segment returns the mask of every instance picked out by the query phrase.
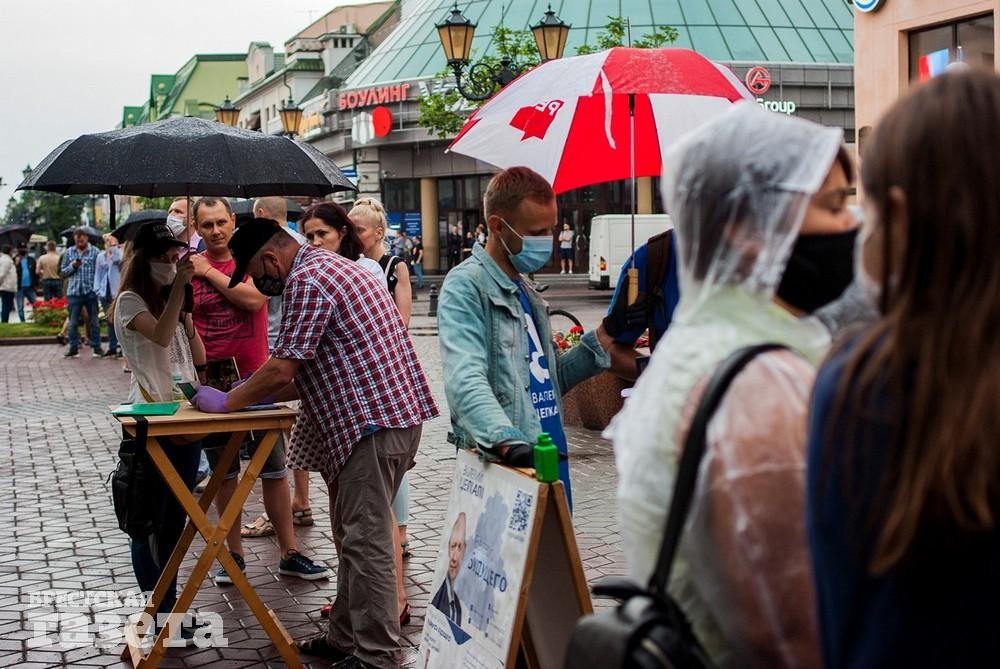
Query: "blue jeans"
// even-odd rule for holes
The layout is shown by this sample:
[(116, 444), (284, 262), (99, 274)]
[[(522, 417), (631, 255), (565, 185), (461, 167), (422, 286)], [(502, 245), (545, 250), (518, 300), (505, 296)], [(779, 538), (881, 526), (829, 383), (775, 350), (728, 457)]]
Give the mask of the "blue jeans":
[(89, 334), (91, 345), (95, 351), (99, 351), (101, 347), (98, 306), (98, 301), (96, 293), (90, 293), (86, 295), (72, 295), (68, 296), (69, 318), (69, 345), (71, 349), (78, 349), (79, 343), (78, 327), (80, 316), (81, 307), (86, 307), (89, 321)]
[(43, 299), (47, 300), (55, 298), (61, 298), (63, 290), (63, 283), (61, 279), (42, 279)]
[[(156, 471), (153, 479), (154, 484), (150, 486), (149, 503), (159, 505), (157, 529), (154, 533), (142, 540), (132, 540), (130, 546), (133, 569), (141, 592), (152, 592), (182, 533), (187, 519), (185, 512)], [(167, 456), (188, 488), (193, 489), (196, 482), (197, 472), (202, 450), (200, 442), (191, 444), (172, 446), (166, 439), (160, 438), (161, 443)], [(170, 612), (176, 601), (176, 577), (171, 583), (156, 612), (163, 613)]]
[(33, 287), (27, 286), (29, 287), (22, 287), (18, 292), (16, 297), (17, 307), (17, 311), (20, 319), (23, 323), (25, 321), (24, 310), (24, 303), (26, 299), (30, 304), (34, 304), (36, 297), (35, 291)]
[(424, 286), (424, 276), (423, 272), (422, 263), (412, 263), (411, 266), (415, 279), (416, 287), (421, 290)]
[(10, 291), (0, 291), (0, 320), (4, 323), (9, 322), (10, 315), (13, 310), (15, 293)]
[[(109, 318), (107, 319), (108, 331), (108, 351), (112, 352), (117, 351), (118, 343), (113, 324), (113, 319)], [(105, 314), (108, 314), (111, 305), (114, 300), (114, 296), (109, 292), (100, 298), (101, 306)]]

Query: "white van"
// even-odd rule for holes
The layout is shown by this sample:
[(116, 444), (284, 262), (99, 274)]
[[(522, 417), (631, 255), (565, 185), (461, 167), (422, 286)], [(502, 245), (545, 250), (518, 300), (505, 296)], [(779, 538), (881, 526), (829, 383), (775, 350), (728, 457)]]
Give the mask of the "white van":
[[(595, 289), (614, 289), (623, 265), (632, 253), (631, 214), (611, 214), (596, 216), (591, 221), (589, 272), (589, 287)], [(670, 216), (666, 214), (635, 215), (635, 243), (636, 249), (650, 238), (673, 227)]]

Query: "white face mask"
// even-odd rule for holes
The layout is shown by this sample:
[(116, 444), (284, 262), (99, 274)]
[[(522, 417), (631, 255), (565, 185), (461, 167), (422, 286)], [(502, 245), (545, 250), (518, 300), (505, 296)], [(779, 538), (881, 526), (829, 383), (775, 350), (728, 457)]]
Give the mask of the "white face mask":
[(168, 216), (166, 220), (166, 224), (172, 234), (177, 237), (186, 231), (186, 226), (182, 218), (174, 216)]
[(150, 262), (150, 271), (151, 277), (156, 284), (160, 286), (164, 286), (172, 284), (176, 277), (176, 265), (173, 263), (157, 262)]
[(866, 300), (876, 308), (880, 307), (883, 288), (881, 280), (874, 278), (868, 273), (863, 260), (865, 247), (875, 232), (874, 225), (862, 223), (856, 242), (854, 258), (855, 282), (861, 289)]

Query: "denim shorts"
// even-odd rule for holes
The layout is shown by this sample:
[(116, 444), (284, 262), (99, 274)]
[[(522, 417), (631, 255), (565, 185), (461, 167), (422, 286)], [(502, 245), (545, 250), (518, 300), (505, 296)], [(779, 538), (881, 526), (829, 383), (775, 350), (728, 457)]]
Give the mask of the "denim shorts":
[[(264, 479), (279, 479), (286, 478), (287, 472), (285, 461), (285, 443), (283, 434), (280, 434), (276, 443), (264, 463), (259, 478)], [(217, 433), (210, 435), (203, 439), (203, 448), (212, 469), (214, 470), (230, 437), (230, 433)], [(249, 451), (252, 457), (267, 431), (259, 430), (254, 432), (254, 438), (249, 441)], [(240, 458), (238, 453), (231, 463), (225, 479), (230, 480), (236, 478), (240, 470)]]

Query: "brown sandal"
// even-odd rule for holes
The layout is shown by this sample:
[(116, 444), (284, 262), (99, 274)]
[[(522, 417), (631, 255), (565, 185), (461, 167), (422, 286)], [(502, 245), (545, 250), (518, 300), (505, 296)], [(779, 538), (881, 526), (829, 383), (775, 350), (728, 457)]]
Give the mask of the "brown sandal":
[(293, 509), (292, 518), (293, 525), (304, 526), (310, 526), (314, 524), (312, 512), (310, 507), (295, 511)]
[(246, 538), (257, 538), (270, 536), (275, 534), (274, 528), (266, 513), (259, 516), (253, 523), (245, 524), (241, 529), (241, 537)]

